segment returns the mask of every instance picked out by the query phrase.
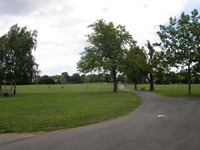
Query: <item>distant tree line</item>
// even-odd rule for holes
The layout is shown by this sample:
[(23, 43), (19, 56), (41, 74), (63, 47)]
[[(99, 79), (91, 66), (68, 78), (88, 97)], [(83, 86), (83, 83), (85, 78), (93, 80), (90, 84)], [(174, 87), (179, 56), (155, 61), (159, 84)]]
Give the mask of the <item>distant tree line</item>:
[(68, 83), (72, 84), (76, 84), (83, 83), (83, 77), (77, 73), (76, 73), (71, 76), (69, 76), (67, 72), (65, 72), (60, 75), (50, 76), (46, 75), (42, 76), (38, 76), (34, 78), (33, 83), (38, 84), (68, 84)]
[[(32, 80), (32, 84), (78, 84), (97, 83), (113, 83), (113, 81), (112, 77), (108, 74), (91, 74), (87, 75), (76, 73), (71, 76), (66, 72), (64, 72), (60, 75), (48, 76), (49, 75), (39, 76), (35, 77), (33, 81)], [(183, 71), (176, 73), (172, 71), (170, 71), (164, 74), (160, 73), (162, 72), (157, 72), (157, 74), (155, 76), (154, 83), (157, 84), (186, 84), (188, 83), (187, 76), (187, 72)], [(126, 83), (134, 83), (134, 79), (131, 77), (125, 75), (127, 74), (120, 74), (118, 75), (117, 76), (117, 82)], [(199, 84), (200, 82), (200, 76), (198, 75), (192, 75), (192, 83), (195, 84)], [(138, 84), (145, 83), (149, 83), (148, 78), (147, 80), (145, 76), (143, 77), (141, 77), (139, 81), (138, 79), (137, 82)], [(18, 84), (22, 84), (25, 82), (18, 82)]]
[(108, 83), (112, 82), (112, 79), (109, 74), (95, 74), (85, 75), (81, 75), (78, 73), (76, 73), (71, 76), (67, 73), (69, 72), (64, 72), (60, 75), (48, 76), (49, 75), (39, 76), (35, 77), (33, 81), (34, 84), (72, 84), (89, 83)]

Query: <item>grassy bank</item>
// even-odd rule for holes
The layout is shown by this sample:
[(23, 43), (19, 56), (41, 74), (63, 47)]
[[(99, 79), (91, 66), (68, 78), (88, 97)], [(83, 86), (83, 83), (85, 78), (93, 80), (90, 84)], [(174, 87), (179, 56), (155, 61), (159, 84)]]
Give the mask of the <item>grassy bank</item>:
[(85, 85), (64, 85), (63, 88), (59, 85), (41, 85), (17, 86), (17, 95), (8, 97), (0, 97), (0, 133), (17, 132), (28, 132), (45, 131), (49, 131), (66, 128), (72, 128), (76, 127), (95, 123), (99, 122), (120, 116), (128, 113), (134, 110), (139, 104), (139, 98), (133, 94), (124, 92), (112, 93), (112, 86), (107, 84), (93, 84)]

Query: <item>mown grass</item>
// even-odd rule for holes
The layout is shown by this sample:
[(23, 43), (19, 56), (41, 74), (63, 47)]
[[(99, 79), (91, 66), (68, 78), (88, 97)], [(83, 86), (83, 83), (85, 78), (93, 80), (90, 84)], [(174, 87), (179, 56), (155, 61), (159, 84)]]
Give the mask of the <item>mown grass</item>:
[(61, 88), (61, 85), (47, 85), (17, 86), (17, 95), (12, 96), (8, 97), (0, 97), (0, 133), (21, 132), (29, 132), (46, 131), (50, 131), (59, 129), (70, 128), (87, 125), (99, 122), (120, 116), (128, 113), (134, 110), (139, 104), (139, 98), (133, 94), (124, 92), (112, 93), (112, 86), (105, 84), (93, 84), (85, 85), (64, 85), (64, 88)]
[[(166, 96), (175, 97), (185, 97), (200, 98), (200, 84), (192, 84), (192, 95), (189, 96), (188, 93), (188, 85), (186, 84), (171, 84), (167, 85), (155, 85), (155, 89), (154, 93), (155, 93)], [(147, 92), (149, 89), (149, 84), (139, 84), (138, 86), (138, 90), (141, 90), (144, 86)], [(133, 85), (128, 85), (128, 89), (129, 88), (133, 89)]]

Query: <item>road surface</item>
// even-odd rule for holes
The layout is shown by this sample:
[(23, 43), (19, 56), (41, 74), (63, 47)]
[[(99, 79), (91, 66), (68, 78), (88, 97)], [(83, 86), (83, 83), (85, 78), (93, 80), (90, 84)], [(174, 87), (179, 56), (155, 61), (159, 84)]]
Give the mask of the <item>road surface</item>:
[(200, 99), (178, 98), (171, 98), (158, 95), (149, 92), (137, 91), (128, 91), (133, 92), (140, 96), (142, 103), (134, 112), (129, 113), (129, 114), (119, 118), (88, 126), (71, 129), (55, 131), (47, 133), (23, 134), (0, 134), (0, 150), (200, 150)]

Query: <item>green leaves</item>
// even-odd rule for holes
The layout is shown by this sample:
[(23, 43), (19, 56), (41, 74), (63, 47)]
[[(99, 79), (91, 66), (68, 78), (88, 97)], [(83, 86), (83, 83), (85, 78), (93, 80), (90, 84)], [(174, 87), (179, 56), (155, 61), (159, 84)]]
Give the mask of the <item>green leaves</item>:
[(176, 67), (179, 66), (184, 66), (181, 68), (187, 70), (188, 74), (187, 76), (188, 78), (189, 90), (188, 94), (190, 95), (191, 93), (191, 89), (190, 85), (191, 81), (191, 74), (194, 69), (198, 71), (196, 65), (199, 64), (200, 50), (200, 20), (199, 22), (200, 17), (197, 10), (195, 8), (191, 13), (191, 15), (188, 15), (183, 12), (178, 20), (175, 18), (170, 18), (169, 23), (169, 25), (162, 25), (160, 26), (160, 30), (161, 31), (157, 32), (161, 40), (161, 43), (157, 44), (162, 47), (162, 49), (166, 51), (166, 57), (171, 65)]
[(78, 66), (78, 70), (82, 72), (89, 72), (97, 70), (102, 71), (109, 71), (113, 69), (113, 68), (119, 70), (119, 67), (122, 59), (127, 48), (130, 48), (130, 42), (133, 41), (131, 36), (125, 29), (125, 27), (120, 25), (116, 26), (111, 22), (107, 23), (102, 19), (101, 19), (90, 25), (89, 27), (93, 29), (94, 32), (88, 35), (87, 34), (88, 40), (87, 40), (90, 44), (90, 46), (86, 47), (84, 52), (80, 55), (82, 55), (80, 60), (77, 65)]
[(123, 70), (124, 73), (128, 78), (130, 80), (133, 82), (137, 83), (141, 81), (144, 81), (148, 71), (147, 64), (147, 60), (146, 55), (143, 49), (137, 46), (135, 46), (130, 49), (130, 50), (126, 52), (126, 59), (124, 59), (124, 63)]
[(135, 45), (136, 41), (133, 40), (131, 35), (126, 31), (125, 27), (120, 25), (116, 26), (111, 22), (106, 22), (102, 19), (101, 19), (90, 25), (88, 26), (93, 29), (93, 33), (87, 35), (88, 40), (87, 40), (90, 44), (89, 46), (85, 48), (85, 50), (81, 55), (81, 60), (77, 63), (77, 67), (80, 72), (86, 73), (94, 71), (105, 72), (110, 72), (111, 75), (112, 73), (113, 79), (115, 84), (114, 91), (116, 91), (116, 76), (118, 71), (120, 71), (124, 56), (127, 50), (130, 49), (132, 45)]
[(0, 69), (4, 70), (3, 77), (3, 79), (9, 82), (15, 82), (20, 80), (24, 80), (26, 82), (31, 82), (33, 75), (36, 73), (38, 65), (35, 62), (35, 60), (32, 54), (32, 50), (36, 48), (37, 44), (37, 32), (36, 30), (32, 31), (30, 31), (25, 27), (20, 27), (19, 28), (17, 24), (14, 24), (10, 29), (7, 34), (6, 34), (0, 38), (0, 53), (2, 53), (5, 55), (1, 55), (1, 60), (3, 65), (2, 65)]
[(160, 30), (161, 31), (157, 32), (161, 40), (160, 46), (165, 50), (168, 55), (168, 59), (169, 59), (171, 63), (172, 61), (174, 66), (178, 64), (186, 65), (191, 65), (196, 62), (196, 60), (199, 55), (198, 56), (199, 51), (200, 35), (200, 25), (199, 21), (200, 15), (199, 17), (198, 12), (195, 8), (191, 13), (193, 15), (187, 15), (183, 12), (181, 15), (180, 19), (172, 18), (172, 16), (169, 20), (169, 25), (162, 25), (160, 26)]

